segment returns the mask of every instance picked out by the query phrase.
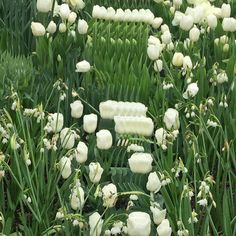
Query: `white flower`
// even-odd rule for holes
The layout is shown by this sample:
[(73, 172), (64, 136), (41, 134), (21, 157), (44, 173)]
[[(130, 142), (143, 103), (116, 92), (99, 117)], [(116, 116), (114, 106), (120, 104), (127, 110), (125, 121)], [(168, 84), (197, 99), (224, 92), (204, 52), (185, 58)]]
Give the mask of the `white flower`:
[(72, 24), (76, 21), (77, 15), (75, 12), (71, 12), (68, 17), (68, 21), (71, 25)]
[(157, 230), (158, 236), (170, 236), (172, 232), (172, 230), (170, 226), (169, 220), (168, 219), (164, 219), (161, 223), (157, 228)]
[(77, 147), (75, 151), (75, 156), (76, 160), (78, 163), (82, 163), (86, 162), (86, 161), (88, 157), (88, 148), (84, 142), (80, 141), (77, 146)]
[(195, 97), (197, 94), (199, 90), (199, 88), (197, 84), (198, 83), (192, 83), (190, 84), (189, 84), (186, 90), (183, 95), (184, 98), (187, 99), (191, 97)]
[[(96, 19), (96, 18), (99, 19), (103, 18), (104, 14), (104, 8), (103, 10), (100, 6), (96, 5), (93, 7), (92, 16), (92, 17)], [(106, 13), (106, 8), (105, 10), (105, 15)]]
[(190, 15), (186, 15), (182, 16), (182, 17), (180, 21), (180, 28), (185, 31), (189, 31), (192, 27), (194, 22), (193, 17)]
[(57, 27), (54, 21), (50, 21), (50, 22), (47, 27), (47, 29), (46, 29), (48, 33), (53, 34), (56, 32)]
[(175, 52), (174, 57), (173, 55), (172, 63), (174, 66), (181, 67), (183, 64), (184, 57), (182, 53), (178, 52)]
[(103, 202), (103, 206), (111, 208), (112, 207), (115, 205), (117, 198), (117, 189), (115, 185), (111, 183), (111, 184), (106, 185), (102, 188)]
[(157, 60), (159, 58), (161, 51), (160, 46), (158, 45), (148, 45), (147, 52), (148, 56), (150, 59), (151, 60)]
[(148, 41), (148, 45), (161, 45), (161, 44), (160, 40), (156, 37), (151, 35), (150, 37), (149, 35)]
[(199, 205), (204, 207), (207, 206), (208, 202), (206, 198), (199, 200), (198, 203)]
[(189, 56), (185, 56), (183, 60), (183, 67), (185, 70), (190, 69), (191, 70), (193, 66), (192, 63), (191, 58)]
[(109, 130), (107, 130), (103, 129), (96, 133), (97, 141), (97, 145), (98, 149), (105, 150), (110, 149), (112, 146), (112, 136)]
[(157, 141), (157, 144), (163, 148), (163, 146), (165, 150), (167, 147), (166, 148), (167, 141), (166, 139), (167, 135), (167, 131), (165, 129), (161, 128), (160, 128), (156, 130), (155, 133), (155, 137)]
[(60, 135), (61, 144), (63, 148), (68, 149), (72, 149), (74, 145), (75, 141), (75, 133), (74, 131), (69, 129), (70, 128), (65, 128), (61, 130)]
[(81, 101), (79, 100), (78, 100), (74, 101), (74, 102), (70, 104), (71, 110), (71, 116), (74, 118), (80, 118), (82, 116), (83, 112), (83, 105)]
[(130, 151), (139, 152), (144, 152), (144, 147), (136, 144), (132, 144), (127, 147), (127, 152), (132, 152)]
[(31, 25), (32, 34), (37, 37), (42, 36), (44, 36), (46, 32), (45, 28), (41, 23), (37, 22), (32, 22)]
[(170, 44), (172, 39), (171, 33), (169, 31), (165, 31), (161, 36), (162, 43), (166, 44)]
[(89, 178), (92, 183), (98, 183), (100, 180), (103, 172), (103, 168), (101, 166), (98, 162), (94, 163), (95, 162), (91, 162), (89, 165)]
[(64, 121), (64, 119), (63, 114), (59, 113), (53, 113), (55, 114), (50, 114), (48, 117), (48, 122), (46, 126), (48, 126), (50, 130), (48, 131), (55, 133), (60, 132), (63, 127)]
[(163, 64), (162, 60), (159, 59), (155, 61), (154, 64), (154, 70), (157, 72), (161, 72), (163, 69)]
[(86, 21), (82, 19), (83, 20), (79, 20), (78, 23), (78, 27), (77, 27), (79, 34), (86, 34), (88, 30), (88, 25)]
[(158, 29), (161, 25), (163, 23), (163, 19), (161, 17), (157, 17), (153, 19), (152, 26), (154, 29)]
[(59, 32), (62, 33), (66, 32), (67, 28), (65, 23), (60, 23), (59, 26)]
[(217, 26), (217, 17), (213, 14), (211, 14), (207, 16), (207, 22), (208, 26), (212, 29), (215, 29)]
[(200, 31), (197, 27), (193, 27), (189, 32), (189, 37), (192, 42), (197, 42), (199, 39), (200, 35)]
[(72, 192), (70, 196), (70, 200), (71, 208), (74, 210), (78, 210), (82, 209), (82, 208), (84, 204), (84, 191), (80, 186), (76, 186), (72, 191)]
[(175, 8), (179, 8), (182, 4), (182, 0), (173, 0), (173, 3)]
[(223, 3), (221, 7), (221, 17), (224, 18), (230, 17), (231, 13), (231, 8), (230, 4), (227, 4)]
[(85, 4), (83, 0), (70, 0), (70, 1), (74, 7), (76, 7), (78, 9), (83, 9), (85, 6)]
[(67, 20), (70, 14), (70, 12), (71, 12), (68, 4), (62, 4), (61, 6), (60, 4), (59, 13), (62, 20)]
[(155, 193), (159, 191), (161, 187), (162, 186), (158, 176), (156, 172), (151, 172), (148, 177), (148, 181), (146, 185), (147, 190), (151, 192), (154, 192)]
[(168, 108), (166, 112), (165, 113), (163, 120), (168, 130), (169, 130), (173, 129), (178, 130), (180, 125), (179, 119), (179, 115), (178, 111), (172, 108)]
[(152, 165), (153, 159), (151, 155), (152, 154), (146, 153), (134, 153), (128, 160), (129, 165), (132, 172), (135, 173), (139, 173), (144, 174), (149, 173), (152, 169)]
[(88, 62), (85, 60), (81, 61), (76, 64), (76, 72), (78, 72), (85, 73), (89, 71), (91, 67), (89, 62)]
[(224, 18), (222, 24), (223, 30), (227, 32), (235, 32), (236, 30), (236, 19), (231, 17), (232, 18)]
[(46, 13), (50, 11), (52, 7), (52, 0), (37, 0), (37, 2), (36, 7), (39, 12), (41, 12)]
[(228, 81), (228, 77), (226, 73), (225, 72), (225, 71), (222, 72), (217, 75), (217, 83), (221, 84)]
[(91, 133), (95, 132), (95, 131), (97, 127), (98, 118), (97, 115), (92, 113), (93, 114), (85, 115), (84, 114), (83, 121), (83, 128), (87, 133)]
[(71, 167), (71, 162), (70, 158), (66, 157), (62, 157), (59, 162), (60, 170), (63, 178), (66, 179), (70, 176), (72, 172)]
[(97, 212), (96, 212), (89, 216), (90, 235), (91, 236), (100, 236), (102, 231), (103, 221), (99, 213)]
[(151, 206), (150, 209), (153, 214), (153, 219), (154, 223), (158, 225), (165, 219), (166, 215), (166, 209), (162, 210), (161, 210), (157, 207), (155, 207)]
[(151, 220), (149, 214), (142, 212), (133, 212), (129, 214), (127, 221), (127, 232), (129, 236), (149, 236), (151, 232)]
[(185, 14), (179, 11), (176, 11), (174, 17), (174, 19), (172, 21), (172, 25), (174, 26), (178, 26), (179, 25), (181, 20), (184, 15)]

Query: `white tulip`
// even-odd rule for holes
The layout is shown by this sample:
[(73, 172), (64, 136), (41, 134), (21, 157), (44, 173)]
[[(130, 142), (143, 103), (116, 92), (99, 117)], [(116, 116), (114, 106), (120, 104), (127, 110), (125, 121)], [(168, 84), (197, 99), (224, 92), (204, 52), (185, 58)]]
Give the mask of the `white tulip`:
[(130, 151), (137, 152), (144, 152), (144, 147), (136, 144), (132, 144), (127, 147), (127, 152), (132, 152)]
[(162, 223), (161, 222), (165, 219), (166, 215), (166, 209), (162, 210), (161, 210), (157, 207), (155, 207), (151, 206), (150, 209), (153, 214), (153, 219), (154, 223), (158, 225)]
[(172, 62), (173, 65), (179, 67), (181, 67), (183, 64), (184, 57), (182, 53), (176, 52), (173, 57)]
[(127, 221), (127, 232), (129, 236), (149, 236), (151, 232), (151, 220), (149, 214), (142, 212), (133, 212), (129, 214)]
[(170, 236), (172, 232), (172, 230), (170, 226), (169, 220), (168, 219), (164, 219), (161, 223), (157, 228), (157, 230), (158, 236)]
[(157, 72), (161, 72), (163, 69), (163, 64), (162, 60), (159, 59), (155, 61), (154, 64), (154, 70)]
[(174, 19), (172, 21), (172, 25), (174, 26), (178, 26), (179, 25), (181, 20), (184, 15), (185, 14), (179, 11), (176, 11), (174, 17)]
[(161, 44), (160, 40), (156, 37), (151, 35), (150, 37), (149, 35), (148, 41), (148, 45), (161, 45)]
[(117, 189), (115, 185), (111, 183), (111, 184), (106, 185), (102, 188), (103, 202), (103, 206), (107, 207), (109, 208), (114, 207), (115, 204), (117, 199)]
[(157, 141), (157, 144), (162, 147), (166, 146), (167, 140), (166, 141), (167, 134), (166, 130), (162, 128), (158, 128), (160, 129), (157, 129), (155, 133), (155, 137)]
[(193, 97), (195, 97), (197, 94), (199, 90), (197, 83), (192, 83), (190, 84), (189, 84), (186, 90), (183, 95), (184, 98), (187, 99)]
[(70, 14), (70, 12), (71, 12), (68, 4), (62, 4), (61, 6), (60, 4), (59, 13), (62, 20), (67, 20)]
[(90, 63), (85, 60), (81, 61), (76, 64), (76, 72), (86, 73), (87, 72), (91, 69)]
[(74, 131), (69, 129), (70, 128), (65, 128), (61, 130), (60, 135), (61, 144), (63, 148), (68, 149), (72, 149), (74, 145), (75, 141), (75, 133)]
[(179, 115), (178, 111), (172, 108), (168, 108), (166, 112), (165, 113), (163, 120), (168, 130), (175, 129), (173, 130), (178, 130), (180, 125), (179, 119)]
[(46, 13), (50, 11), (52, 7), (52, 0), (37, 0), (36, 7), (39, 12)]
[(170, 32), (169, 31), (165, 31), (161, 36), (162, 43), (167, 44), (171, 43), (172, 37)]
[(152, 154), (146, 153), (134, 153), (128, 160), (129, 165), (132, 172), (135, 173), (147, 174), (148, 173), (152, 170), (152, 165), (153, 159), (151, 155)]
[(85, 4), (83, 0), (73, 0), (74, 4), (75, 2), (74, 6), (79, 9), (81, 10), (82, 9), (85, 7)]
[(236, 30), (236, 19), (231, 17), (232, 18), (224, 18), (222, 24), (223, 30), (227, 32), (235, 32)]
[(156, 172), (151, 172), (148, 177), (148, 181), (147, 182), (146, 187), (148, 191), (156, 193), (157, 192), (161, 189), (161, 185), (162, 186), (159, 178)]
[(107, 130), (103, 129), (96, 133), (97, 141), (97, 145), (98, 149), (105, 150), (107, 150), (111, 148), (112, 146), (112, 136), (109, 130)]
[(217, 17), (213, 14), (211, 14), (207, 16), (207, 22), (208, 26), (212, 29), (215, 29), (217, 26)]
[(189, 37), (192, 42), (197, 42), (199, 39), (200, 35), (200, 31), (197, 27), (193, 27), (189, 32)]
[(65, 23), (60, 23), (59, 26), (59, 32), (61, 33), (65, 33), (67, 29), (67, 28)]
[(193, 66), (192, 63), (191, 58), (189, 56), (185, 56), (183, 60), (183, 67), (185, 70), (190, 69), (191, 70)]
[(180, 28), (185, 31), (189, 31), (192, 27), (194, 22), (193, 17), (190, 15), (185, 15), (181, 18), (180, 23)]
[(62, 177), (65, 179), (66, 179), (70, 176), (72, 172), (71, 167), (71, 162), (70, 158), (66, 157), (62, 157), (59, 162), (60, 169)]
[(86, 21), (82, 19), (83, 20), (79, 20), (78, 23), (78, 27), (77, 27), (79, 34), (83, 34), (82, 35), (87, 33), (88, 29), (88, 25)]
[(74, 210), (81, 210), (84, 204), (84, 190), (79, 186), (73, 189), (71, 194), (70, 196), (70, 200), (71, 208)]
[(154, 29), (158, 29), (161, 25), (163, 23), (163, 19), (161, 17), (157, 17), (153, 19), (152, 26)]
[(173, 0), (173, 5), (174, 3), (175, 8), (179, 8), (182, 4), (182, 0)]
[(78, 163), (82, 163), (86, 162), (86, 161), (88, 157), (88, 148), (84, 142), (80, 141), (78, 144), (76, 149), (75, 150), (75, 156), (76, 160)]
[(47, 126), (49, 126), (50, 130), (50, 132), (56, 133), (61, 131), (62, 127), (63, 129), (64, 119), (63, 114), (59, 113), (53, 113), (55, 114), (50, 114), (48, 118), (48, 122)]
[(80, 118), (82, 116), (83, 112), (83, 105), (81, 101), (79, 100), (78, 100), (74, 101), (74, 102), (70, 104), (71, 112), (71, 116), (74, 118)]
[(54, 21), (50, 21), (50, 22), (47, 27), (47, 29), (46, 29), (48, 33), (53, 34), (56, 32), (57, 26)]
[(230, 17), (231, 13), (231, 8), (230, 4), (227, 4), (223, 3), (221, 9), (221, 17), (224, 18)]
[(90, 235), (91, 236), (100, 236), (102, 231), (103, 221), (99, 213), (97, 212), (96, 212), (89, 216)]
[(147, 52), (148, 56), (150, 59), (151, 60), (157, 60), (159, 58), (161, 51), (161, 49), (159, 45), (148, 45)]
[(72, 24), (76, 21), (77, 15), (75, 12), (71, 12), (68, 17), (68, 21), (71, 25)]
[(94, 163), (96, 162), (91, 162), (89, 165), (89, 178), (92, 183), (98, 183), (100, 180), (103, 172), (103, 168), (101, 166), (98, 162)]
[(98, 118), (96, 114), (90, 114), (88, 115), (84, 115), (83, 120), (83, 128), (87, 133), (91, 133), (95, 132), (95, 131), (97, 127)]
[(32, 22), (31, 25), (32, 34), (37, 37), (42, 36), (44, 36), (46, 32), (45, 28), (41, 23), (37, 22)]
[(161, 26), (161, 32), (164, 33), (166, 31), (170, 32), (169, 26), (166, 24), (165, 24)]

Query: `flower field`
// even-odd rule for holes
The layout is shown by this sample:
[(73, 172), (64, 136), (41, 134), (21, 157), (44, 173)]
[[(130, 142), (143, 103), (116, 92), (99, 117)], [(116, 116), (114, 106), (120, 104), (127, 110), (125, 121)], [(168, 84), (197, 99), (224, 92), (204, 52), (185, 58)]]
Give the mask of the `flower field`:
[(236, 52), (236, 2), (231, 0), (16, 0), (1, 0), (0, 5), (0, 236), (36, 236), (40, 235), (97, 236), (125, 235), (130, 236), (236, 236)]

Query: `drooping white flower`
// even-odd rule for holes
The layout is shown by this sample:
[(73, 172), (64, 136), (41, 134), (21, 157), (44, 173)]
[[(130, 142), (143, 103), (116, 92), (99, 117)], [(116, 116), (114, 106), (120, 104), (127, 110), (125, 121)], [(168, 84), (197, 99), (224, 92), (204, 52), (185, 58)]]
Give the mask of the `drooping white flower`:
[(96, 162), (91, 162), (89, 165), (89, 177), (91, 182), (94, 183), (98, 183), (100, 180), (103, 172), (103, 168), (101, 166), (98, 162), (94, 163)]
[(80, 118), (82, 116), (83, 112), (83, 105), (81, 101), (79, 100), (78, 100), (74, 101), (74, 102), (70, 104), (71, 112), (71, 116), (74, 118)]
[(114, 206), (116, 202), (117, 198), (117, 189), (115, 185), (111, 183), (111, 184), (106, 185), (102, 188), (103, 202), (103, 206), (110, 208)]
[(135, 173), (139, 173), (144, 174), (149, 173), (152, 169), (152, 165), (153, 159), (151, 154), (147, 153), (134, 153), (128, 160), (129, 166), (132, 172)]
[(96, 212), (89, 216), (90, 235), (91, 236), (100, 236), (102, 231), (103, 221), (99, 213), (97, 212)]
[(198, 83), (192, 83), (190, 84), (189, 84), (186, 90), (183, 95), (184, 98), (187, 99), (193, 97), (195, 97), (197, 94), (199, 90), (199, 88), (197, 84)]
[(96, 114), (90, 114), (88, 115), (84, 115), (83, 120), (83, 128), (87, 133), (91, 133), (95, 132), (95, 131), (97, 127), (98, 118)]
[(159, 178), (156, 172), (151, 172), (148, 177), (148, 181), (146, 185), (146, 187), (148, 191), (156, 193), (157, 192), (161, 189), (161, 185), (162, 186)]
[(86, 34), (87, 34), (88, 29), (88, 25), (86, 21), (82, 19), (81, 21), (81, 18), (78, 22), (78, 27), (77, 27), (79, 34), (83, 34), (81, 35)]
[(179, 118), (179, 114), (177, 110), (172, 108), (168, 108), (166, 112), (165, 113), (163, 120), (168, 130), (175, 129), (173, 130), (178, 130), (180, 125)]
[(151, 220), (149, 214), (148, 214), (144, 212), (133, 212), (129, 214), (127, 221), (127, 232), (129, 236), (149, 236), (151, 232)]
[(41, 23), (37, 22), (32, 22), (31, 25), (32, 34), (37, 37), (42, 36), (44, 36), (46, 32), (45, 28)]
[(91, 67), (89, 62), (88, 62), (85, 60), (81, 61), (76, 64), (76, 72), (78, 72), (85, 73), (89, 71)]
[(170, 226), (169, 220), (168, 219), (164, 219), (161, 223), (157, 228), (157, 230), (158, 236), (170, 236), (172, 232), (172, 230)]
[(218, 74), (216, 80), (217, 78), (217, 83), (221, 84), (228, 81), (228, 77), (225, 71), (223, 71)]
[(84, 142), (80, 141), (78, 144), (76, 149), (75, 150), (75, 156), (76, 160), (78, 163), (82, 163), (86, 162), (86, 161), (88, 157), (88, 148)]
[(105, 150), (110, 149), (112, 146), (112, 141), (113, 143), (112, 136), (109, 130), (103, 129), (96, 133), (97, 141), (97, 145), (98, 149)]

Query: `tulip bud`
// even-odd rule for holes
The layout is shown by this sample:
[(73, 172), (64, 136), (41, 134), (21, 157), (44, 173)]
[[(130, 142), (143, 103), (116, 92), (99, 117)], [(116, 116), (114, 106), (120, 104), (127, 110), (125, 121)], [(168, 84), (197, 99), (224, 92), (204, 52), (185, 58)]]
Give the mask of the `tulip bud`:
[(183, 67), (185, 70), (190, 69), (191, 70), (193, 66), (192, 63), (191, 58), (189, 56), (185, 56), (183, 60)]
[(71, 162), (70, 158), (66, 157), (62, 157), (60, 160), (59, 164), (61, 172), (63, 178), (66, 179), (70, 176), (72, 172), (71, 167)]
[(181, 67), (183, 64), (184, 57), (182, 53), (176, 52), (173, 57), (172, 62), (173, 65), (179, 67)]
[(91, 236), (100, 236), (102, 231), (103, 221), (99, 213), (97, 212), (96, 212), (89, 216), (90, 235)]
[(179, 115), (178, 111), (172, 108), (168, 108), (166, 112), (165, 113), (163, 120), (168, 130), (175, 129), (173, 130), (178, 130), (180, 125), (179, 119)]
[(185, 15), (181, 18), (180, 23), (180, 28), (185, 31), (189, 31), (192, 27), (194, 22), (193, 19), (194, 18), (190, 15)]
[(154, 18), (154, 19), (152, 23), (152, 27), (155, 29), (158, 29), (161, 25), (163, 23), (163, 19), (161, 17), (158, 17)]
[(61, 33), (65, 33), (67, 29), (66, 26), (66, 24), (64, 23), (60, 23), (59, 26), (59, 32)]
[(83, 120), (83, 127), (85, 131), (85, 132), (90, 133), (96, 132), (95, 131), (97, 127), (97, 124), (98, 118), (96, 114), (90, 114), (88, 115), (84, 115)]
[(162, 60), (156, 60), (154, 63), (154, 70), (157, 72), (161, 72), (163, 69), (163, 64)]
[(46, 13), (50, 11), (52, 7), (52, 0), (37, 0), (37, 2), (36, 7), (39, 12)]
[(100, 180), (103, 172), (103, 168), (101, 166), (97, 161), (97, 163), (91, 162), (89, 165), (89, 178), (92, 183), (98, 183)]
[(109, 130), (107, 130), (103, 129), (96, 133), (97, 141), (97, 145), (98, 149), (105, 150), (107, 150), (111, 148), (112, 146), (112, 136)]
[(86, 162), (86, 161), (88, 157), (88, 148), (85, 143), (80, 141), (77, 146), (76, 150), (75, 151), (75, 156), (76, 160), (78, 163), (82, 163)]
[(142, 212), (133, 212), (129, 214), (127, 221), (127, 231), (129, 236), (149, 236), (151, 232), (151, 220), (149, 214)]
[(157, 60), (159, 58), (161, 51), (160, 46), (158, 45), (148, 45), (147, 52), (148, 56), (150, 59), (151, 60)]
[(48, 33), (53, 34), (56, 32), (57, 26), (54, 21), (50, 21), (50, 22), (47, 27), (47, 29), (46, 29)]
[(161, 223), (157, 228), (157, 230), (158, 236), (171, 236), (172, 230), (170, 226), (169, 221), (168, 219), (164, 219)]
[(215, 29), (217, 26), (217, 17), (213, 14), (211, 14), (207, 16), (207, 21), (208, 25), (211, 29)]
[(166, 215), (166, 209), (162, 210), (161, 210), (157, 207), (155, 207), (151, 206), (150, 209), (153, 214), (153, 219), (154, 223), (158, 225), (162, 223), (161, 222), (165, 219)]
[(67, 20), (70, 14), (70, 12), (71, 12), (69, 7), (68, 4), (62, 4), (61, 6), (60, 4), (59, 13), (62, 20)]
[(134, 153), (128, 160), (130, 168), (133, 173), (139, 173), (144, 174), (149, 173), (152, 169), (152, 165), (153, 159), (151, 155), (152, 154), (146, 153)]
[(76, 64), (76, 72), (86, 73), (87, 72), (91, 69), (90, 63), (85, 60), (81, 61)]
[(86, 21), (84, 20), (79, 20), (78, 23), (78, 30), (79, 34), (83, 34), (82, 35), (87, 33), (88, 29), (88, 25)]
[(74, 145), (75, 141), (75, 132), (69, 129), (69, 128), (65, 128), (61, 130), (60, 137), (62, 147), (66, 149), (72, 149)]
[(33, 35), (37, 37), (42, 36), (44, 36), (46, 32), (45, 28), (41, 23), (37, 22), (32, 22), (31, 24), (31, 28)]
[(75, 12), (71, 12), (68, 17), (68, 21), (71, 25), (72, 24), (76, 21), (77, 15)]
[(115, 185), (111, 183), (111, 184), (106, 185), (102, 188), (103, 200), (103, 206), (111, 208), (112, 206), (113, 208), (115, 204), (117, 199), (117, 189)]
[(148, 181), (146, 185), (146, 187), (148, 191), (153, 192), (155, 193), (159, 191), (161, 187), (161, 183), (159, 179), (159, 177), (158, 177), (156, 172), (151, 172), (153, 173), (150, 173), (148, 177)]
[(222, 24), (223, 30), (227, 32), (235, 32), (236, 30), (236, 19), (231, 17), (232, 18), (224, 18)]
[(83, 112), (83, 105), (81, 101), (79, 100), (77, 100), (70, 104), (71, 112), (71, 116), (74, 118), (80, 118), (82, 116)]
[(172, 39), (171, 33), (169, 31), (165, 31), (161, 36), (162, 43), (167, 44), (171, 43), (171, 39)]
[(77, 187), (75, 187), (72, 191), (72, 192), (70, 196), (70, 200), (71, 208), (74, 210), (81, 210), (84, 204), (84, 190), (79, 186)]
[(231, 8), (230, 4), (227, 4), (223, 3), (221, 9), (221, 17), (224, 18), (230, 17), (231, 13)]
[(193, 27), (189, 32), (189, 37), (192, 42), (197, 42), (199, 39), (200, 35), (200, 31), (197, 27)]

